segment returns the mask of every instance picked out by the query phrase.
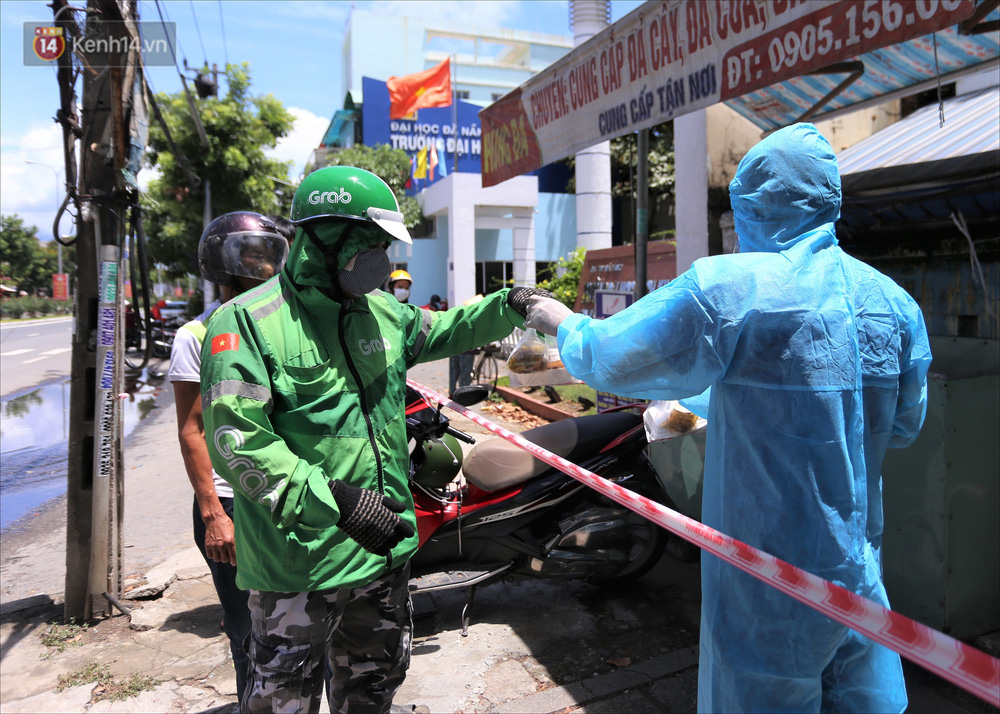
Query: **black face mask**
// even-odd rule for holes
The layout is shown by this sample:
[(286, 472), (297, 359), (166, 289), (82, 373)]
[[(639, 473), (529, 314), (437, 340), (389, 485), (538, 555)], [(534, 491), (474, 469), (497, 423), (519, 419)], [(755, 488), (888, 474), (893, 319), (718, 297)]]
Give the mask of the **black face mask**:
[(359, 297), (379, 288), (389, 276), (391, 269), (391, 263), (384, 249), (378, 248), (367, 248), (358, 253), (337, 273), (336, 278), (342, 290), (352, 297)]
[(372, 247), (360, 251), (340, 270), (336, 269), (338, 256), (353, 232), (355, 225), (347, 226), (333, 247), (326, 247), (309, 224), (304, 227), (306, 233), (323, 255), (327, 271), (334, 283), (334, 287), (353, 299), (371, 292), (381, 286), (388, 278), (391, 271), (391, 264), (384, 247)]

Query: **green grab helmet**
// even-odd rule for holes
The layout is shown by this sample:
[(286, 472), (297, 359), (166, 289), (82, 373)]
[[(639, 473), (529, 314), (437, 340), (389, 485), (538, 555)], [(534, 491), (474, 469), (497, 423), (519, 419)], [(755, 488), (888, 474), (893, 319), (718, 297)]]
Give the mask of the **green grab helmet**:
[(418, 458), (419, 464), (415, 464), (413, 479), (416, 483), (428, 488), (442, 488), (452, 481), (459, 474), (463, 461), (463, 451), (456, 438), (449, 434), (444, 434), (438, 439), (428, 439), (423, 446), (423, 459)]
[(392, 238), (412, 245), (412, 240), (405, 226), (403, 216), (393, 192), (383, 180), (367, 170), (346, 166), (329, 166), (314, 171), (301, 182), (293, 197), (290, 218), (291, 222), (296, 226), (329, 221), (351, 221), (376, 226)]

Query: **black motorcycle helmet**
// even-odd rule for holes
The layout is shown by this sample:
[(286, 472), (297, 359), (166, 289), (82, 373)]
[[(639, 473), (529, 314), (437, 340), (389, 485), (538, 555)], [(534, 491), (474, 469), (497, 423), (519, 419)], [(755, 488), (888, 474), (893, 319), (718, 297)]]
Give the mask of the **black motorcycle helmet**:
[(202, 278), (219, 285), (237, 287), (237, 278), (241, 276), (255, 280), (266, 280), (281, 270), (289, 251), (288, 241), (271, 219), (257, 213), (248, 211), (238, 211), (225, 214), (213, 220), (205, 229), (200, 239), (198, 250), (199, 271)]

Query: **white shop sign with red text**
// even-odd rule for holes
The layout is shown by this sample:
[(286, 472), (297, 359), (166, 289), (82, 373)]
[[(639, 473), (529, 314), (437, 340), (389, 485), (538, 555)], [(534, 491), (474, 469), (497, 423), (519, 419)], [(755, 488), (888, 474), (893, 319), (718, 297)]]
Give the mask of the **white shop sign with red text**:
[(878, 49), (947, 28), (972, 16), (975, 0), (671, 0), (644, 4), (481, 112), (483, 139), (483, 186), (490, 186), (535, 169), (603, 141), (662, 123), (670, 119)]

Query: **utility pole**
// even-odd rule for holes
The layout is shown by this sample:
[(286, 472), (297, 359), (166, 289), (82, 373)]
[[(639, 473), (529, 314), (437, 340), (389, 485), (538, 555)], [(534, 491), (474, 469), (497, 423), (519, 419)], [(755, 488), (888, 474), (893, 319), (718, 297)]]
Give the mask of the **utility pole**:
[(637, 167), (636, 171), (637, 183), (636, 218), (635, 269), (635, 276), (634, 299), (637, 301), (647, 294), (647, 260), (648, 230), (648, 200), (649, 196), (648, 185), (649, 173), (648, 164), (649, 142), (649, 129), (640, 129), (637, 134)]
[[(207, 62), (204, 71), (197, 71), (189, 67), (185, 57), (184, 64), (185, 70), (197, 72), (194, 82), (197, 93), (201, 99), (218, 95), (218, 77), (219, 71), (216, 64), (213, 64), (212, 79), (208, 78)], [(184, 89), (195, 126), (199, 136), (202, 148), (207, 150), (209, 146), (206, 133), (195, 101), (188, 89), (186, 79), (182, 76)], [(205, 179), (204, 186), (203, 231), (212, 220), (211, 191), (211, 179)], [(216, 297), (216, 285), (209, 280), (201, 280), (204, 307), (208, 306)]]
[(141, 69), (138, 52), (129, 48), (136, 18), (135, 0), (87, 0), (87, 32), (97, 50), (85, 56), (80, 127), (81, 159), (78, 193), (81, 204), (76, 253), (78, 280), (75, 308), (76, 326), (72, 346), (67, 504), (67, 558), (65, 600), (65, 619), (86, 620), (110, 613), (111, 601), (120, 598), (123, 578), (122, 565), (123, 468), (122, 459), (122, 410), (118, 396), (123, 386), (123, 333), (121, 256), (129, 205), (128, 192), (121, 170), (125, 165), (136, 75)]

